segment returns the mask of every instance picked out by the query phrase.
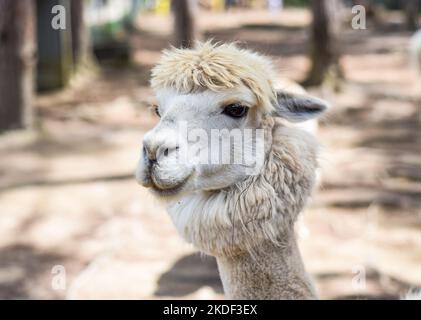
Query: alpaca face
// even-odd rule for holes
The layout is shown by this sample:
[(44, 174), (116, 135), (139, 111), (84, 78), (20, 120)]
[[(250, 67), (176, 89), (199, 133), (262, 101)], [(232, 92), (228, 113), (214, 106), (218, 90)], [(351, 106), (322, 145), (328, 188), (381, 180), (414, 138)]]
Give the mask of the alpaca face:
[(258, 169), (262, 162), (258, 159), (264, 152), (264, 134), (258, 132), (263, 114), (256, 109), (256, 98), (245, 86), (234, 89), (229, 89), (216, 92), (209, 90), (185, 94), (181, 94), (174, 90), (168, 89), (158, 90), (156, 94), (158, 103), (156, 107), (156, 111), (160, 118), (158, 125), (144, 136), (144, 144), (136, 175), (139, 182), (143, 185), (150, 188), (157, 195), (161, 197), (172, 197), (195, 191), (222, 189), (244, 179)]
[(275, 78), (274, 69), (269, 59), (253, 52), (239, 48), (232, 44), (215, 44), (208, 42), (197, 45), (194, 49), (174, 49), (164, 50), (161, 59), (152, 71), (151, 85), (155, 92), (158, 103), (156, 110), (161, 119), (156, 127), (145, 135), (141, 158), (136, 173), (137, 180), (143, 185), (150, 188), (159, 197), (172, 199), (192, 192), (220, 190), (239, 182), (254, 174), (258, 174), (264, 162), (267, 149), (271, 142), (265, 138), (263, 124), (266, 117), (281, 117), (290, 122), (301, 122), (318, 116), (325, 108), (324, 102), (304, 95), (294, 95), (275, 90)]
[(180, 93), (172, 89), (163, 89), (156, 92), (157, 101), (156, 112), (160, 118), (159, 124), (145, 135), (141, 158), (136, 173), (137, 181), (144, 186), (150, 188), (157, 196), (173, 200), (188, 193), (223, 189), (241, 181), (254, 174), (258, 173), (264, 161), (265, 150), (267, 147), (262, 122), (265, 117), (272, 116), (281, 117), (291, 122), (301, 122), (318, 116), (325, 108), (324, 101), (307, 96), (298, 96), (279, 92), (277, 105), (270, 116), (256, 107), (257, 101), (252, 92), (243, 85), (235, 89), (229, 89), (217, 91), (206, 90), (190, 93)]

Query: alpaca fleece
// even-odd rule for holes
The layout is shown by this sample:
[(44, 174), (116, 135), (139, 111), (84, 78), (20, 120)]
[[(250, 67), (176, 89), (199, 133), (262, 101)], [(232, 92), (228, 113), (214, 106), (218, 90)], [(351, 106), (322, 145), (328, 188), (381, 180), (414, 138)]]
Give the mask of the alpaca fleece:
[(264, 122), (266, 149), (265, 163), (260, 173), (225, 189), (211, 192), (195, 192), (168, 206), (169, 213), (176, 227), (185, 240), (193, 244), (203, 252), (216, 256), (234, 256), (242, 253), (246, 250), (252, 254), (262, 244), (267, 241), (282, 246), (284, 237), (288, 234), (311, 193), (315, 182), (317, 163), (317, 153), (318, 145), (313, 137), (300, 129), (289, 127), (279, 119), (267, 118)]

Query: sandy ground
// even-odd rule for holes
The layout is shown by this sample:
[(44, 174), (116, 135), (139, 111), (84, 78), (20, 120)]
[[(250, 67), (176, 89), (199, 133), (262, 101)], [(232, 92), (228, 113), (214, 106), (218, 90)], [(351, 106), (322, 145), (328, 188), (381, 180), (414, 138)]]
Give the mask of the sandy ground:
[[(157, 59), (162, 48), (167, 46), (172, 23), (162, 17), (145, 16), (139, 20), (141, 29), (132, 39), (134, 65), (130, 68), (105, 68), (97, 75), (79, 81), (65, 91), (38, 96), (36, 101), (37, 129), (30, 132), (14, 132), (0, 136), (0, 298), (40, 299), (57, 298), (165, 299), (169, 298), (222, 299), (223, 295), (214, 259), (200, 255), (178, 237), (164, 209), (142, 188), (135, 183), (133, 176), (143, 135), (157, 120), (146, 107), (151, 97), (148, 81), (150, 67)], [(339, 94), (326, 87), (313, 92), (330, 101), (333, 107), (321, 124), (319, 138), (323, 145), (322, 168), (322, 184), (304, 215), (304, 227), (298, 230), (305, 264), (315, 281), (322, 298), (397, 298), (411, 288), (421, 287), (421, 106), (416, 97), (416, 76), (409, 66), (407, 51), (409, 34), (395, 27), (387, 30), (346, 31), (343, 38), (345, 53), (343, 59), (347, 81)], [(304, 27), (309, 19), (307, 12), (293, 10), (274, 17), (260, 12), (232, 13), (227, 17), (216, 14), (204, 15), (200, 22), (204, 36), (226, 41), (238, 40), (240, 44), (273, 56), (281, 73), (296, 80), (302, 79), (308, 66), (306, 55), (308, 35)]]

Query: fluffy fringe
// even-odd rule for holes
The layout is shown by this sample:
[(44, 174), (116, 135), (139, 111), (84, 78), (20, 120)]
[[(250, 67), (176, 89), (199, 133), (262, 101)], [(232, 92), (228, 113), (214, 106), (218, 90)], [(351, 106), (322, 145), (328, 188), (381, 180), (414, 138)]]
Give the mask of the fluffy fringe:
[(166, 88), (171, 88), (183, 93), (188, 93), (208, 89), (216, 91), (238, 87), (244, 85), (250, 89), (254, 94), (258, 102), (258, 107), (267, 112), (271, 112), (276, 99), (275, 84), (276, 79), (275, 77), (274, 68), (270, 59), (248, 50), (238, 48), (235, 44), (220, 44), (208, 41), (203, 43), (198, 42), (194, 49), (179, 49), (173, 47), (167, 50), (164, 50), (160, 60), (152, 71), (151, 85), (154, 90)]

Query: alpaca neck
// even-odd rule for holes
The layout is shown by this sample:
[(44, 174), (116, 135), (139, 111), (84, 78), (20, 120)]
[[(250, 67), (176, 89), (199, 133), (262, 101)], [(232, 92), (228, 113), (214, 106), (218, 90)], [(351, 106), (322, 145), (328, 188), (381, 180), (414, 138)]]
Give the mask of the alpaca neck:
[(208, 192), (194, 192), (169, 205), (168, 210), (176, 228), (186, 241), (193, 244), (204, 253), (217, 257), (221, 275), (227, 296), (231, 298), (270, 298), (275, 299), (316, 298), (303, 266), (294, 235), (294, 225), (299, 213), (302, 211), (315, 183), (315, 174), (317, 166), (317, 144), (313, 137), (297, 129), (285, 127), (276, 121), (269, 126), (268, 136), (273, 138), (271, 143), (267, 143), (268, 149), (263, 167), (261, 172), (223, 190)]
[(282, 240), (282, 246), (276, 245), (270, 241), (265, 242), (252, 254), (245, 252), (236, 256), (232, 257), (227, 256), (217, 257), (218, 266), (224, 289), (227, 298), (236, 299), (316, 299), (317, 297), (308, 275), (305, 271), (295, 237), (293, 234)]

